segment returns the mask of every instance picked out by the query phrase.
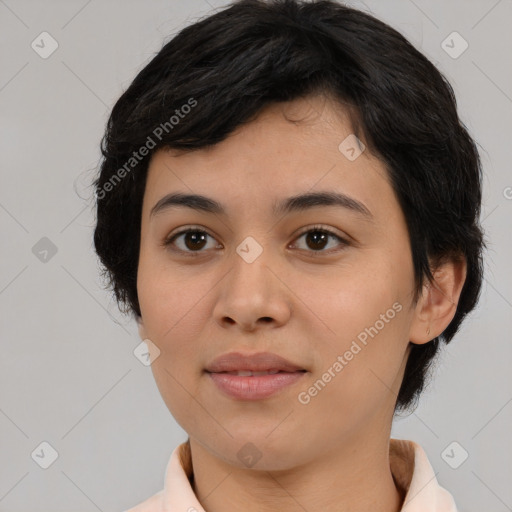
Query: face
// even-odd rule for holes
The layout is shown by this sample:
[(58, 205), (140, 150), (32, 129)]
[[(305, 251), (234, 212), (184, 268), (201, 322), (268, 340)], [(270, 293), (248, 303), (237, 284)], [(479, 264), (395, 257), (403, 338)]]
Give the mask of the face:
[[(190, 438), (229, 463), (243, 466), (236, 454), (249, 441), (264, 455), (262, 468), (284, 469), (306, 462), (388, 428), (403, 374), (414, 314), (412, 302), (414, 278), (409, 240), (403, 215), (387, 177), (384, 165), (365, 149), (360, 155), (348, 118), (323, 97), (309, 98), (271, 106), (215, 147), (186, 154), (175, 150), (159, 150), (150, 162), (143, 206), (137, 287), (141, 311), (140, 334), (161, 351), (152, 364), (153, 375), (168, 409)], [(204, 369), (217, 357), (229, 352), (278, 354), (304, 371), (291, 377), (289, 384), (261, 399), (228, 395)], [(161, 199), (175, 193), (202, 195), (220, 204), (221, 210), (213, 212)], [(292, 197), (320, 193), (338, 194), (342, 202), (296, 200), (289, 208), (274, 209)]]

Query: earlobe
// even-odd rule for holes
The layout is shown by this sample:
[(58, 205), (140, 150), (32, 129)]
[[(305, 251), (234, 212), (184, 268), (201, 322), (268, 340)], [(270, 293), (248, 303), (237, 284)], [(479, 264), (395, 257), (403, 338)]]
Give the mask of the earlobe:
[(433, 274), (435, 282), (428, 282), (423, 286), (422, 295), (417, 304), (408, 339), (414, 344), (425, 344), (442, 333), (450, 323), (455, 315), (461, 292), (466, 278), (467, 268), (466, 262), (463, 258), (450, 260), (437, 267)]

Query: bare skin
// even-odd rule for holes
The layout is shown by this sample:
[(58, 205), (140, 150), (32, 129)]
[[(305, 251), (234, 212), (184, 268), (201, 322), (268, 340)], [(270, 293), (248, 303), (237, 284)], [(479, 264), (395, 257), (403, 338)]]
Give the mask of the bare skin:
[[(150, 162), (142, 212), (141, 243), (137, 286), (142, 315), (139, 324), (141, 339), (150, 339), (161, 351), (151, 367), (161, 395), (174, 418), (189, 435), (194, 473), (194, 490), (206, 512), (298, 512), (308, 511), (395, 512), (401, 509), (403, 497), (392, 480), (388, 450), (394, 408), (411, 343), (425, 344), (443, 331), (452, 319), (466, 273), (465, 263), (448, 262), (436, 271), (436, 286), (425, 286), (419, 302), (412, 303), (414, 278), (410, 246), (404, 216), (389, 183), (384, 165), (367, 150), (352, 162), (337, 147), (353, 130), (347, 117), (322, 96), (316, 96), (267, 107), (257, 118), (214, 147), (186, 154), (176, 150), (159, 150)], [(218, 355), (231, 352), (274, 352), (307, 370), (300, 381), (261, 401), (234, 400), (219, 390), (204, 369)], [(372, 216), (344, 207), (323, 205), (276, 216), (272, 212), (273, 203), (298, 194), (321, 191), (341, 192), (363, 204)], [(224, 205), (224, 215), (175, 206), (149, 214), (158, 201), (171, 192), (205, 195)], [(384, 324), (315, 396), (306, 393), (368, 327)], [(263, 252), (249, 264), (235, 249), (250, 235), (260, 246)], [(236, 455), (248, 442), (255, 446), (261, 458), (250, 468)], [(189, 226), (205, 232), (203, 245), (183, 234), (166, 247), (163, 242)], [(311, 237), (314, 225), (333, 232), (324, 239)], [(393, 303), (402, 307), (390, 320)], [(282, 113), (302, 122), (289, 122)], [(306, 404), (297, 397), (311, 396)]]

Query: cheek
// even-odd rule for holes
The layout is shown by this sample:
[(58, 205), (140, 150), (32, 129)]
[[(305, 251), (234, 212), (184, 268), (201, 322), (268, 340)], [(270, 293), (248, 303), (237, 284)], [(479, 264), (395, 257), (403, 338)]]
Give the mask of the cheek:
[(189, 316), (194, 314), (200, 305), (194, 309), (194, 304), (199, 301), (200, 293), (204, 294), (204, 285), (199, 287), (192, 276), (184, 268), (170, 263), (161, 249), (156, 249), (144, 246), (140, 256), (137, 279), (137, 291), (142, 315), (147, 332), (166, 344), (167, 339), (176, 338), (175, 333), (186, 326), (190, 327), (194, 325)]
[(164, 379), (168, 380), (165, 389), (173, 388), (178, 385), (171, 375), (180, 382), (187, 378), (187, 368), (190, 374), (190, 369), (197, 356), (197, 340), (201, 327), (201, 318), (206, 314), (203, 310), (205, 304), (201, 300), (201, 296), (205, 294), (204, 286), (198, 286), (189, 276), (185, 276), (175, 269), (171, 273), (169, 268), (156, 258), (141, 256), (138, 273), (137, 286), (139, 302), (146, 336), (160, 349), (160, 355), (151, 365), (157, 381)]
[(321, 294), (316, 291), (308, 297), (319, 307), (315, 311), (329, 328), (323, 338), (318, 339), (315, 349), (323, 357), (315, 379), (321, 378), (317, 388), (322, 389), (317, 400), (320, 409), (328, 403), (335, 403), (340, 406), (341, 415), (347, 414), (362, 417), (372, 414), (383, 403), (394, 399), (398, 390), (396, 386), (400, 379), (400, 371), (407, 343), (408, 305), (405, 301), (411, 276), (407, 267), (393, 266), (382, 257), (361, 267), (359, 273), (355, 268), (350, 272), (341, 272), (338, 278), (325, 282)]
[(308, 299), (304, 300), (329, 329), (324, 332), (330, 332), (333, 340), (346, 340), (356, 337), (364, 328), (372, 325), (398, 300), (401, 295), (397, 276), (393, 275), (383, 260), (371, 262), (369, 257), (368, 261), (332, 272), (322, 277), (321, 281), (311, 281), (308, 287), (304, 286), (302, 294)]
[(205, 301), (201, 301), (207, 290), (192, 280), (158, 267), (158, 262), (153, 265), (142, 264), (139, 268), (138, 289), (139, 300), (146, 336), (160, 349), (160, 353), (150, 366), (159, 391), (168, 409), (177, 422), (186, 430), (190, 429), (195, 417), (201, 417), (201, 411), (197, 410), (197, 404), (193, 397), (198, 394), (198, 376), (202, 369), (199, 364), (197, 343), (206, 314), (204, 310)]
[(352, 300), (350, 307), (340, 306), (337, 323), (334, 324), (336, 339), (327, 343), (320, 338), (316, 348), (318, 353), (322, 353), (322, 359), (307, 384), (300, 390), (306, 393), (300, 399), (301, 405), (309, 400), (309, 404), (299, 406), (310, 422), (316, 423), (319, 429), (336, 431), (340, 433), (356, 432), (373, 423), (372, 418), (381, 414), (385, 415), (396, 399), (401, 378), (400, 371), (406, 346), (403, 329), (405, 313), (403, 305), (391, 301), (386, 297), (380, 302), (376, 301), (374, 292), (367, 297), (373, 301)]

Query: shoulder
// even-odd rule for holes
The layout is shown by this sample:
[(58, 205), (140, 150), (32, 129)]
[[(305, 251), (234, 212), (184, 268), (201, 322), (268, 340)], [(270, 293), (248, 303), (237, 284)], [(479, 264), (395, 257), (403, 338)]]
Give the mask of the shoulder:
[(412, 441), (404, 440), (390, 439), (390, 461), (391, 469), (395, 483), (404, 497), (402, 511), (411, 512), (418, 510), (429, 510), (439, 512), (458, 512), (453, 496), (437, 482), (436, 475), (424, 449), (418, 444)]
[[(187, 486), (190, 487), (190, 483), (187, 479), (188, 475), (184, 472), (186, 467), (192, 473), (192, 469), (190, 455), (190, 449), (188, 441), (176, 447), (172, 452), (167, 465), (166, 474), (164, 480), (164, 488), (144, 501), (133, 507), (122, 511), (123, 512), (163, 512), (170, 509), (174, 510), (173, 505), (170, 500), (170, 496), (173, 495), (173, 502), (181, 493)], [(192, 488), (189, 492), (193, 493)]]
[(139, 504), (129, 509), (124, 510), (123, 512), (158, 512), (163, 511), (163, 496), (164, 490), (162, 490), (157, 493)]

